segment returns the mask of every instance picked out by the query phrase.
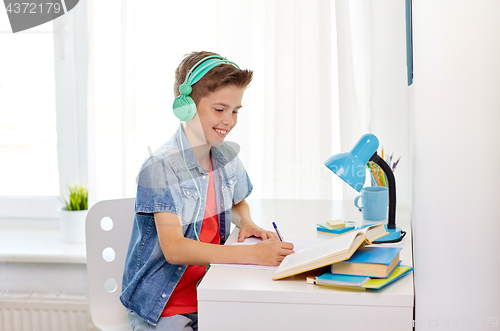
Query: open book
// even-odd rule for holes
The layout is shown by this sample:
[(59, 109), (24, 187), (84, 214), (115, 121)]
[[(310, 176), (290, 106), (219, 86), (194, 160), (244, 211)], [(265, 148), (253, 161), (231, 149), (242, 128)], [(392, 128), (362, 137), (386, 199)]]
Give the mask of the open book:
[(274, 274), (273, 280), (277, 280), (308, 271), (316, 269), (335, 263), (349, 259), (354, 252), (363, 244), (370, 244), (374, 241), (386, 235), (387, 233), (383, 224), (378, 224), (366, 228), (324, 241), (296, 252), (285, 257)]

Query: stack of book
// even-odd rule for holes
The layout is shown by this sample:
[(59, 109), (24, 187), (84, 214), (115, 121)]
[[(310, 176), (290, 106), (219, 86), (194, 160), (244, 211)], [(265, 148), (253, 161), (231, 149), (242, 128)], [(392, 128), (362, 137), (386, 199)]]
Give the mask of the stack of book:
[(364, 247), (359, 249), (347, 260), (331, 265), (330, 271), (315, 277), (310, 277), (306, 280), (310, 283), (323, 286), (355, 288), (356, 289), (373, 289), (377, 290), (397, 280), (410, 272), (413, 268), (409, 266), (400, 266), (401, 262), (399, 254), (402, 248), (398, 247)]
[(285, 257), (273, 276), (273, 280), (277, 280), (309, 271), (318, 271), (329, 265), (330, 271), (307, 279), (309, 283), (323, 286), (344, 287), (360, 289), (379, 289), (393, 282), (412, 271), (413, 267), (400, 265), (400, 247), (364, 247), (387, 234), (383, 224), (377, 224), (330, 239), (298, 251)]
[(317, 231), (334, 235), (342, 235), (351, 232), (355, 230), (355, 227), (350, 225), (346, 225), (345, 221), (339, 220), (332, 220), (324, 223), (318, 223), (317, 226)]

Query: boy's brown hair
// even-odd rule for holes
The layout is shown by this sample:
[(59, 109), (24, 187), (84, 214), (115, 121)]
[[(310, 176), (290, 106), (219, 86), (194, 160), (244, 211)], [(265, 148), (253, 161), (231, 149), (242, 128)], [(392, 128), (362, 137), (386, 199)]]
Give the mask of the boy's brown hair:
[[(198, 104), (199, 100), (207, 94), (216, 90), (221, 87), (232, 85), (245, 89), (251, 82), (253, 75), (253, 71), (246, 69), (242, 70), (229, 63), (224, 63), (213, 68), (209, 71), (196, 83), (192, 87), (192, 91), (189, 96)], [(220, 55), (212, 52), (203, 51), (199, 52), (193, 52), (186, 55), (175, 71), (174, 95), (176, 97), (180, 95), (179, 89), (180, 85), (184, 82), (188, 71), (190, 69), (198, 62), (204, 58), (214, 55), (220, 56)]]

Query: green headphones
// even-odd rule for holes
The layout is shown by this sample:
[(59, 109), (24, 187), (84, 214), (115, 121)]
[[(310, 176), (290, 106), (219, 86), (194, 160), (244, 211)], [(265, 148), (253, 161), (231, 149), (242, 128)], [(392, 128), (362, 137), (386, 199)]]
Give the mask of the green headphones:
[(180, 95), (174, 100), (173, 109), (175, 116), (182, 121), (189, 121), (196, 115), (196, 105), (193, 99), (189, 96), (192, 91), (192, 86), (197, 82), (209, 71), (213, 68), (221, 64), (228, 63), (233, 65), (239, 69), (238, 65), (221, 56), (213, 55), (205, 58), (196, 63), (187, 73), (185, 80), (179, 88)]

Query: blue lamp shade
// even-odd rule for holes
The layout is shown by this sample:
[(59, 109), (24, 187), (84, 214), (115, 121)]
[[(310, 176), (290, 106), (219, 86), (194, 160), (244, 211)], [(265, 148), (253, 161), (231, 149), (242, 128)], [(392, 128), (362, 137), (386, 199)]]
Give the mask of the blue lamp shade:
[(348, 184), (356, 190), (360, 192), (365, 182), (365, 176), (366, 172), (365, 167), (366, 164), (378, 149), (379, 145), (379, 140), (374, 134), (364, 134), (350, 152), (337, 154), (327, 159), (324, 164), (333, 172)]

